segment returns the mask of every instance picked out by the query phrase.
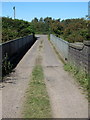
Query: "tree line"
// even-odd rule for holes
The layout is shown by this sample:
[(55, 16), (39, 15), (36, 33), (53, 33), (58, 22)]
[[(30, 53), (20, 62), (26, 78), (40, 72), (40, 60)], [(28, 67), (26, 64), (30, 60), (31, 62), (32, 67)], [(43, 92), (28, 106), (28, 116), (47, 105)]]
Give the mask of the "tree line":
[(39, 19), (35, 17), (31, 22), (26, 21), (22, 20), (15, 19), (15, 20), (11, 18), (6, 17), (2, 17), (2, 42), (4, 42), (15, 39), (21, 37), (22, 37), (32, 34), (30, 33), (41, 34), (55, 34), (56, 36), (61, 38), (69, 42), (83, 42), (85, 40), (90, 40), (90, 29), (89, 31), (90, 25), (90, 21), (88, 20), (83, 19), (85, 18), (71, 19), (62, 20), (58, 19), (54, 19), (51, 17), (42, 18), (42, 17)]
[(31, 34), (32, 30), (31, 30), (29, 22), (22, 20), (17, 20), (19, 19), (12, 20), (14, 19), (10, 18), (6, 17), (8, 18), (4, 17), (2, 19), (2, 42), (4, 42), (18, 38), (26, 36), (30, 34)]

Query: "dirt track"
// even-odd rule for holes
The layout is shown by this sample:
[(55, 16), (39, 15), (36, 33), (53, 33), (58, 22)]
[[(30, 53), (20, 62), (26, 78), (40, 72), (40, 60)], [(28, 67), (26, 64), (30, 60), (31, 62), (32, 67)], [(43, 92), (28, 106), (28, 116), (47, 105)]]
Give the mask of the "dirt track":
[[(51, 104), (53, 116), (55, 118), (87, 118), (88, 116), (88, 102), (85, 98), (85, 97), (81, 92), (77, 85), (74, 81), (72, 77), (66, 72), (64, 71), (63, 66), (63, 65), (57, 57), (57, 56), (51, 46), (51, 45), (47, 39), (47, 36), (45, 35), (37, 35), (40, 37), (34, 45), (27, 53), (20, 62), (15, 69), (15, 72), (12, 73), (11, 76), (7, 77), (7, 82), (3, 85), (6, 86), (2, 88), (2, 93), (3, 107), (3, 118), (20, 118), (21, 116), (21, 110), (24, 98), (25, 90), (27, 89), (30, 78), (30, 75), (34, 66), (35, 60), (39, 52), (42, 58), (42, 65), (44, 70), (46, 86), (47, 86), (47, 90), (50, 97)], [(40, 46), (41, 43), (41, 48)], [(40, 52), (41, 50), (41, 54)]]

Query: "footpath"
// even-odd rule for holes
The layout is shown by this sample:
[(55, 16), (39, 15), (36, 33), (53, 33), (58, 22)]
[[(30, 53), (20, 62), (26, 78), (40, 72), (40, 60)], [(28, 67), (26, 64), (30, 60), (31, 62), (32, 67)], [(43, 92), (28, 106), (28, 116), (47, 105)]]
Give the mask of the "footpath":
[(16, 67), (14, 71), (10, 74), (10, 76), (5, 77), (5, 82), (3, 84), (4, 87), (2, 89), (2, 117), (5, 118), (22, 118), (21, 111), (22, 113), (22, 105), (25, 97), (25, 93), (28, 86), (28, 84), (30, 80), (30, 74), (32, 73), (32, 69), (33, 69), (36, 57), (37, 52), (37, 48), (39, 43), (37, 40), (36, 42), (31, 48), (24, 56), (17, 66)]
[[(2, 90), (2, 114), (3, 118), (21, 118), (22, 116), (21, 111), (22, 113), (22, 105), (25, 98), (25, 92), (28, 87), (28, 83), (30, 82), (30, 76), (32, 72), (32, 70), (35, 64), (35, 61), (38, 55), (38, 49), (41, 49), (41, 53), (40, 55), (42, 58), (42, 66), (44, 71), (45, 81), (47, 89), (50, 99), (51, 106), (52, 110), (52, 114), (53, 118), (88, 118), (88, 101), (82, 93), (82, 90), (80, 90), (74, 79), (70, 76), (68, 72), (64, 71), (63, 64), (58, 58), (49, 41), (47, 35), (38, 35), (38, 39), (34, 45), (31, 48), (25, 55), (19, 63), (15, 69), (11, 74), (11, 75), (6, 77), (5, 80), (6, 82), (3, 83), (4, 88), (0, 89), (0, 93)], [(41, 43), (41, 47), (40, 45)]]
[(55, 52), (47, 38), (47, 36), (42, 36), (43, 42), (43, 51), (42, 55), (43, 61), (43, 65), (45, 77), (48, 93), (50, 97), (51, 105), (54, 119), (55, 118), (88, 118), (88, 100), (86, 99), (84, 94), (81, 93), (83, 93), (82, 90), (79, 89), (79, 87), (72, 76), (70, 76), (70, 74), (64, 70), (63, 64), (58, 58)]

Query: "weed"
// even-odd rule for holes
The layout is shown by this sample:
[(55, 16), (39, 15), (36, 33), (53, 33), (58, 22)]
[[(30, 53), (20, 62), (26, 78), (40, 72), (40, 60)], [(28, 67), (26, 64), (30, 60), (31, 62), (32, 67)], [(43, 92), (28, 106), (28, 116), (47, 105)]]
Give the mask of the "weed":
[(3, 60), (2, 61), (2, 76), (3, 76), (11, 72), (12, 70), (12, 66), (9, 60), (8, 59), (8, 55), (7, 52)]
[(83, 90), (87, 92), (87, 96), (90, 101), (90, 94), (89, 96), (90, 89), (89, 84), (90, 76), (86, 73), (85, 72), (80, 70), (75, 66), (71, 64), (68, 63), (64, 65), (64, 69), (67, 71), (71, 72), (76, 79), (76, 80), (80, 85), (83, 89)]
[(49, 100), (49, 98), (46, 90), (46, 86), (44, 82), (44, 76), (42, 67), (40, 65), (36, 65), (34, 69), (33, 70), (31, 80), (29, 85), (29, 89), (28, 87), (26, 94), (26, 99), (24, 107), (24, 113), (23, 111), (24, 117), (25, 118), (50, 118), (51, 116), (51, 110)]
[(50, 34), (48, 34), (48, 39), (50, 42)]

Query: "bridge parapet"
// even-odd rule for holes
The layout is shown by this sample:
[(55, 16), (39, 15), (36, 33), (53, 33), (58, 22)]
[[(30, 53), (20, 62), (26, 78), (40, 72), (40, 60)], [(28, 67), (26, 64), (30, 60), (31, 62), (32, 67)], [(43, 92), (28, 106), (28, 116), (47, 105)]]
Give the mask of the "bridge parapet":
[[(33, 43), (34, 39), (33, 41), (33, 35), (31, 35), (21, 38), (13, 40), (0, 44), (0, 48), (2, 49), (2, 60), (7, 52), (9, 58), (10, 58), (14, 55), (17, 54), (24, 49), (29, 48), (27, 47), (31, 47), (29, 46)], [(1, 51), (0, 50), (0, 52), (1, 52)]]
[(79, 69), (83, 69), (82, 68), (87, 72), (90, 74), (90, 41), (85, 41), (82, 43), (70, 43), (69, 46), (68, 56), (69, 55), (68, 59), (69, 57), (68, 61), (72, 63), (78, 67)]
[(50, 37), (50, 39), (55, 46), (56, 48), (59, 52), (63, 59), (66, 60), (68, 59), (68, 53), (69, 45), (67, 44), (70, 44), (66, 41), (60, 38), (56, 37), (56, 36), (51, 34)]
[(51, 34), (50, 37), (50, 39), (56, 48), (59, 53), (60, 53), (61, 57), (65, 60), (67, 59), (68, 62), (76, 66), (80, 69), (86, 71), (89, 75), (90, 73), (90, 41), (85, 41), (82, 43), (78, 42), (74, 43), (68, 43), (67, 41), (63, 40), (60, 38), (56, 37), (56, 36)]
[[(34, 35), (30, 35), (28, 36), (14, 40), (13, 40), (0, 44), (0, 66), (2, 66), (2, 62), (5, 58), (7, 54), (8, 59), (7, 57), (7, 63), (9, 61), (13, 67), (14, 68), (16, 66), (23, 56), (27, 51), (33, 44), (35, 41), (36, 40)], [(0, 67), (0, 78), (2, 75), (2, 69), (1, 71), (2, 67)]]

